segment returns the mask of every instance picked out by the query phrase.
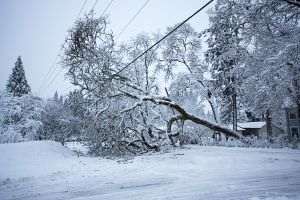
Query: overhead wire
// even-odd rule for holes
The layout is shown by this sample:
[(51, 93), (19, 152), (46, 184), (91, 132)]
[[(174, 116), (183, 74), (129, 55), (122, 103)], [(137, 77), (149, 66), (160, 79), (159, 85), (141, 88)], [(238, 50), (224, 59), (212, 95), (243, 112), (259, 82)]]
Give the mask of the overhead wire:
[(146, 50), (135, 58), (124, 67), (119, 70), (119, 71), (112, 75), (112, 77), (113, 77), (119, 74), (130, 66), (134, 63), (140, 58), (145, 55), (145, 54), (151, 50), (160, 43), (173, 33), (187, 22), (196, 15), (213, 2), (215, 0), (210, 0), (203, 6), (197, 10), (191, 15), (179, 24), (165, 35), (160, 39), (152, 45)]
[(95, 1), (91, 9), (89, 10), (93, 11), (98, 3), (98, 0), (95, 0)]
[(101, 15), (100, 16), (104, 17), (104, 15), (111, 6), (114, 0), (110, 0), (110, 1), (103, 11)]
[[(63, 70), (63, 68), (61, 68), (54, 76), (50, 81), (47, 86), (48, 87), (53, 83), (58, 76)], [(101, 16), (105, 16), (104, 15), (108, 9), (109, 9), (112, 4), (114, 0), (110, 0), (110, 1), (103, 11), (101, 15)], [(96, 6), (99, 1), (97, 0), (95, 0), (95, 2), (90, 10), (92, 11), (94, 10)], [(64, 45), (66, 43), (65, 41)], [(60, 55), (56, 56), (59, 57), (59, 56)]]
[[(209, 0), (208, 2), (197, 10), (191, 15), (184, 20), (160, 39), (152, 45), (146, 50), (135, 58), (130, 62), (127, 64), (117, 72), (111, 76), (113, 77), (119, 74), (129, 67), (139, 59), (168, 37), (172, 34), (187, 22), (196, 15), (204, 9), (214, 1), (215, 0)], [(143, 5), (138, 11), (136, 15), (134, 15), (124, 27), (129, 26), (132, 22), (139, 14), (145, 7), (149, 2), (149, 0), (147, 0)], [(102, 17), (112, 4), (114, 0), (111, 0), (105, 8), (102, 13), (101, 15)], [(48, 85), (48, 86), (52, 84), (56, 77), (60, 72), (59, 71), (53, 79), (52, 79)], [(98, 1), (99, 0), (96, 0), (94, 5), (96, 5)], [(124, 31), (126, 29), (125, 27)]]
[[(54, 66), (57, 64), (57, 61), (60, 55), (61, 49), (62, 51), (64, 44), (67, 42), (65, 41), (64, 43), (59, 49), (51, 65), (50, 66), (50, 67), (46, 74), (43, 76), (41, 85), (40, 86), (38, 89), (38, 93), (40, 93), (43, 86), (44, 82), (47, 78), (49, 75), (49, 79), (55, 71), (57, 67)], [(76, 19), (78, 19), (83, 11), (85, 6), (86, 6), (88, 0), (84, 0), (83, 4), (82, 4), (78, 13), (76, 16)]]
[(118, 39), (125, 31), (130, 25), (137, 17), (147, 5), (150, 1), (151, 0), (146, 0), (144, 3), (139, 9), (136, 13), (127, 23), (128, 24), (125, 24), (117, 36)]
[(84, 0), (83, 4), (82, 5), (78, 14), (77, 13), (76, 19), (78, 19), (83, 11), (85, 6), (86, 5), (88, 0)]

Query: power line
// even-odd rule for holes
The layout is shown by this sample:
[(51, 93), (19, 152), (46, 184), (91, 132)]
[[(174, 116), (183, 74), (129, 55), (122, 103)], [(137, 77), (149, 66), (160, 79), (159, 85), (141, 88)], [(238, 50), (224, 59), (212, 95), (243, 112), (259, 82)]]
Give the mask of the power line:
[[(50, 66), (50, 67), (45, 76), (43, 76), (41, 85), (40, 86), (38, 90), (38, 93), (40, 93), (40, 91), (42, 88), (44, 82), (47, 77), (51, 77), (54, 72), (55, 72), (56, 68), (54, 67), (57, 63), (57, 61), (59, 57), (60, 52), (63, 48), (62, 46), (58, 51), (51, 65)], [(81, 6), (79, 11), (76, 17), (76, 20), (80, 16), (87, 2), (87, 0), (85, 0)], [(63, 46), (65, 44), (64, 42)]]
[(134, 59), (124, 67), (117, 72), (112, 76), (114, 76), (118, 75), (120, 73), (130, 66), (140, 58), (145, 55), (145, 54), (151, 50), (160, 43), (173, 33), (188, 21), (192, 18), (209, 5), (215, 0), (211, 0), (208, 2), (203, 6), (196, 11), (190, 16), (183, 21), (173, 29), (164, 36), (159, 40), (142, 53)]
[(129, 26), (136, 18), (147, 5), (150, 1), (151, 0), (146, 0), (144, 3), (137, 12), (128, 22), (121, 30), (117, 37), (119, 38), (125, 31)]
[(58, 76), (63, 70), (62, 67), (54, 76), (47, 85), (46, 89), (47, 88), (55, 81), (55, 80)]
[[(173, 29), (164, 36), (159, 40), (142, 53), (134, 59), (124, 67), (114, 74), (113, 76), (115, 76), (117, 75), (126, 69), (130, 66), (140, 58), (145, 55), (145, 54), (151, 50), (160, 43), (173, 33), (187, 22), (196, 15), (213, 2), (215, 0), (210, 0), (203, 6), (197, 10), (191, 15), (179, 24)], [(103, 16), (108, 9), (110, 7), (114, 0), (111, 0), (104, 10), (101, 16)], [(49, 86), (54, 81), (56, 77), (60, 72), (58, 72), (55, 77), (51, 80)], [(147, 4), (144, 6), (143, 5), (141, 11)], [(138, 15), (140, 11), (138, 11)], [(133, 19), (133, 21), (135, 17), (136, 18), (135, 16)], [(97, 2), (96, 0), (95, 4)], [(147, 1), (145, 2), (147, 3)]]
[(114, 0), (110, 0), (110, 1), (103, 11), (101, 15), (103, 17), (106, 12), (110, 7), (112, 4)]
[[(44, 77), (42, 78), (42, 82), (38, 90), (38, 93), (40, 93), (44, 82), (47, 77), (49, 77), (50, 78), (55, 71), (57, 67), (54, 66), (57, 64), (57, 61), (60, 55), (61, 49), (62, 51), (64, 44), (67, 42), (65, 41), (63, 45), (62, 45), (58, 51), (56, 56), (51, 65), (48, 71)], [(84, 0), (83, 4), (82, 4), (78, 13), (76, 16), (76, 18), (77, 20), (80, 16), (86, 5), (88, 0)], [(49, 84), (48, 85), (49, 87)]]
[[(104, 9), (101, 15), (99, 16), (103, 16), (105, 13), (109, 8), (112, 4), (114, 0), (110, 0), (110, 1), (106, 7)], [(94, 11), (95, 8), (99, 1), (100, 0), (95, 0), (95, 1), (91, 9), (89, 10)]]
[[(55, 73), (54, 72), (55, 70), (54, 66), (57, 64), (57, 59), (59, 58), (59, 54), (62, 49), (62, 47), (58, 50), (57, 54), (54, 59), (47, 72), (45, 76), (43, 76), (42, 81), (42, 83), (38, 90), (38, 94), (42, 88), (44, 80), (48, 77), (46, 76), (49, 76), (50, 75), (51, 78), (52, 75), (49, 74)], [(81, 14), (88, 0), (85, 0), (81, 6), (79, 11), (76, 17), (76, 18), (80, 18), (79, 17)]]
[[(38, 93), (40, 93), (40, 91), (42, 88), (43, 84), (46, 79), (47, 76), (49, 76), (49, 74), (53, 73), (52, 71), (54, 70), (55, 72), (55, 68), (54, 66), (56, 65), (58, 57), (60, 56), (56, 55), (52, 63), (49, 68), (49, 69), (45, 75), (43, 76), (41, 84), (39, 88), (38, 89)], [(59, 53), (61, 49), (59, 49), (58, 53), (59, 55)]]
[(93, 11), (98, 3), (98, 0), (95, 0), (95, 1), (91, 9), (91, 11)]
[[(58, 76), (63, 70), (62, 67), (54, 76), (47, 85), (47, 87), (46, 88), (50, 86), (55, 80)], [(110, 0), (110, 1), (103, 11), (101, 15), (102, 17), (105, 13), (109, 8), (112, 4), (114, 0)], [(78, 17), (76, 18), (79, 18), (79, 15), (80, 15), (82, 11), (84, 6), (85, 6), (87, 0), (84, 1), (86, 2), (84, 2), (82, 7), (81, 7)], [(95, 1), (91, 9), (91, 11), (94, 10), (94, 9), (98, 2), (98, 0), (95, 0)], [(63, 45), (62, 44), (62, 47), (59, 52), (63, 49), (63, 46), (66, 42), (66, 40)], [(59, 56), (59, 53), (56, 57), (56, 61)], [(50, 75), (49, 79), (51, 77)], [(56, 64), (55, 62), (54, 64)]]
[(82, 5), (78, 14), (76, 18), (77, 20), (79, 18), (87, 2), (87, 0), (85, 0)]

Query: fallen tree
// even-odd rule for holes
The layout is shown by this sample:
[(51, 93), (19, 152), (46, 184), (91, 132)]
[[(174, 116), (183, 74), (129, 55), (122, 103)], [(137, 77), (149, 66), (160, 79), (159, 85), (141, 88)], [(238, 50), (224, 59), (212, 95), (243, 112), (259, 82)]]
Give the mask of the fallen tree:
[[(67, 75), (74, 85), (78, 87), (83, 95), (90, 103), (88, 108), (91, 119), (86, 121), (86, 133), (92, 150), (98, 154), (107, 154), (116, 153), (122, 156), (124, 151), (135, 153), (145, 152), (153, 150), (158, 151), (161, 146), (169, 142), (168, 138), (174, 146), (178, 139), (176, 137), (183, 133), (183, 126), (185, 121), (189, 121), (207, 127), (212, 130), (220, 132), (227, 136), (241, 140), (244, 138), (238, 133), (202, 118), (194, 115), (184, 109), (183, 105), (174, 101), (170, 97), (159, 96), (159, 85), (157, 80), (160, 75), (154, 68), (160, 64), (159, 55), (160, 51), (157, 49), (153, 49), (146, 54), (130, 68), (118, 73), (124, 64), (133, 59), (148, 48), (156, 39), (146, 35), (138, 35), (131, 43), (116, 48), (113, 38), (112, 32), (108, 30), (105, 18), (95, 18), (91, 15), (89, 15), (75, 23), (75, 27), (70, 32), (64, 50), (63, 64), (67, 71)], [(174, 122), (176, 123), (178, 129), (175, 129)], [(166, 122), (166, 128), (162, 128)]]
[(175, 116), (169, 119), (167, 124), (167, 128), (166, 132), (171, 134), (171, 131), (173, 123), (179, 120), (183, 121), (187, 121), (188, 120), (200, 125), (202, 125), (212, 130), (220, 132), (224, 134), (228, 137), (232, 137), (237, 139), (244, 140), (244, 137), (240, 134), (234, 131), (222, 126), (217, 124), (201, 118), (189, 113), (182, 107), (177, 103), (173, 101), (169, 98), (161, 96), (147, 96), (139, 97), (132, 94), (126, 93), (123, 94), (129, 97), (140, 101), (133, 106), (125, 110), (128, 111), (142, 105), (142, 103), (148, 101), (153, 103), (157, 105), (163, 105), (168, 107), (177, 111), (178, 115)]
[(170, 133), (171, 131), (172, 125), (175, 121), (180, 120), (184, 121), (189, 120), (197, 124), (199, 124), (211, 129), (212, 130), (216, 131), (221, 132), (227, 136), (229, 137), (233, 137), (237, 139), (243, 139), (243, 136), (236, 132), (227, 128), (221, 126), (217, 124), (201, 118), (191, 114), (184, 110), (180, 105), (165, 97), (155, 97), (147, 96), (145, 97), (141, 97), (142, 101), (149, 101), (156, 104), (160, 105), (164, 105), (176, 110), (179, 114), (179, 115), (172, 117), (168, 122), (167, 128), (167, 132)]

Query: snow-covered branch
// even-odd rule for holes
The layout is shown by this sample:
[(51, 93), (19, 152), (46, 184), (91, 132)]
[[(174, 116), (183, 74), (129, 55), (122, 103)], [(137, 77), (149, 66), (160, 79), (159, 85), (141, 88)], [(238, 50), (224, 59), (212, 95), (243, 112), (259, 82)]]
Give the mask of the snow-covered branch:
[(185, 121), (185, 120), (189, 120), (197, 124), (199, 124), (211, 129), (215, 131), (217, 131), (221, 132), (230, 137), (233, 137), (238, 139), (242, 139), (244, 138), (240, 134), (229, 129), (221, 126), (217, 124), (201, 118), (193, 115), (189, 113), (183, 108), (178, 104), (165, 97), (156, 97), (146, 96), (141, 98), (144, 101), (149, 101), (156, 104), (160, 105), (164, 105), (174, 109), (181, 115), (179, 115), (173, 118), (169, 121), (168, 132), (172, 131), (171, 130), (171, 127), (173, 122), (179, 120), (179, 119)]

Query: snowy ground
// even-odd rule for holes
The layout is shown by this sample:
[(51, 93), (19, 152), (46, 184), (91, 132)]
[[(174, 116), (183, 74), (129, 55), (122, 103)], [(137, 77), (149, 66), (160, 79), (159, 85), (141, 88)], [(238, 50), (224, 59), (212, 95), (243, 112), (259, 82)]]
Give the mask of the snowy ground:
[(78, 157), (77, 154), (55, 142), (43, 141), (45, 142), (30, 142), (14, 144), (0, 144), (0, 199), (36, 199), (40, 200), (49, 199), (97, 200), (112, 199), (119, 200), (132, 199), (158, 199), (187, 200), (191, 199), (204, 200), (263, 200), (275, 200), (300, 199), (300, 151), (285, 149), (256, 149), (236, 148), (189, 146), (184, 149), (179, 149), (169, 152), (142, 156), (126, 161), (120, 161), (86, 157)]

